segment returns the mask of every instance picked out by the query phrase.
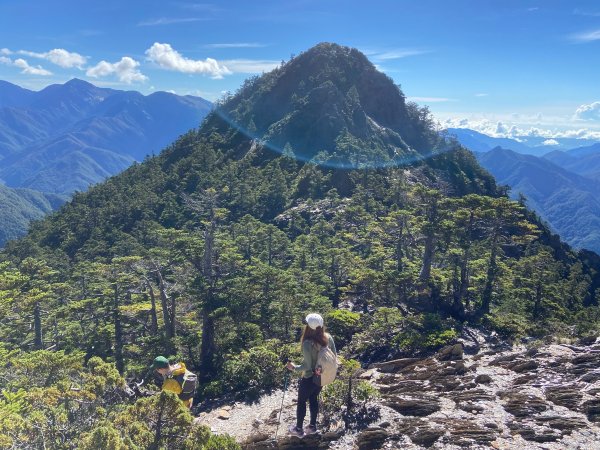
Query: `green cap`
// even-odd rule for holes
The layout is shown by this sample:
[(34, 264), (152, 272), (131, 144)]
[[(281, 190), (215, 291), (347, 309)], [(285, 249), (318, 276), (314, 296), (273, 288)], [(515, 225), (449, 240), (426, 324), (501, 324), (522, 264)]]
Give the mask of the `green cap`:
[(151, 368), (158, 369), (163, 368), (167, 368), (169, 367), (169, 363), (168, 359), (163, 356), (159, 356), (154, 359), (152, 366), (151, 367)]

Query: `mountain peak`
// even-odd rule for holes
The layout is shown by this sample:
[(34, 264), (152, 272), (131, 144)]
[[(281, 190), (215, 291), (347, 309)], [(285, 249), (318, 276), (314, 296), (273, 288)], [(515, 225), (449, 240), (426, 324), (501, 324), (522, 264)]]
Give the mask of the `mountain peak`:
[(431, 150), (432, 142), (421, 132), (425, 129), (412, 105), (407, 105), (403, 94), (390, 78), (381, 72), (357, 49), (325, 42), (312, 47), (269, 73), (247, 80), (237, 94), (221, 103), (215, 113), (205, 124), (205, 132), (224, 131), (230, 127), (236, 128), (251, 140), (259, 140), (274, 150), (291, 149), (300, 160), (312, 160), (315, 156), (326, 154), (325, 158), (347, 167), (354, 167), (375, 162), (382, 164), (396, 158), (415, 157), (417, 151), (423, 153)]
[(87, 81), (77, 78), (73, 78), (63, 84), (63, 86), (68, 87), (83, 88), (90, 89), (101, 89)]

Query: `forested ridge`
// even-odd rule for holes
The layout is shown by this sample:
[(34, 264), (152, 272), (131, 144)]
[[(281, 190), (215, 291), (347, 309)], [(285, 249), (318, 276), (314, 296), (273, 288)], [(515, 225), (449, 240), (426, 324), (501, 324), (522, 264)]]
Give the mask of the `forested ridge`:
[[(161, 354), (183, 361), (202, 378), (197, 401), (231, 395), (249, 399), (282, 383), (282, 362), (299, 351), (297, 341), (305, 312), (321, 311), (345, 359), (366, 363), (433, 351), (455, 340), (466, 325), (491, 329), (507, 339), (530, 335), (580, 336), (597, 332), (598, 259), (594, 253), (573, 251), (554, 237), (522, 203), (510, 200), (468, 150), (439, 134), (427, 109), (406, 101), (402, 91), (355, 49), (321, 43), (262, 76), (249, 79), (236, 93), (224, 98), (198, 129), (189, 131), (161, 153), (76, 196), (56, 213), (34, 224), (27, 236), (6, 246), (0, 273), (0, 354), (1, 358), (0, 447), (34, 448), (47, 441), (54, 448), (100, 448), (98, 442), (114, 442), (114, 448), (225, 448), (227, 437), (214, 437), (203, 427), (192, 427), (189, 413), (167, 394), (133, 401), (123, 392), (124, 378), (141, 380), (154, 356)], [(160, 432), (158, 410), (177, 417)]]

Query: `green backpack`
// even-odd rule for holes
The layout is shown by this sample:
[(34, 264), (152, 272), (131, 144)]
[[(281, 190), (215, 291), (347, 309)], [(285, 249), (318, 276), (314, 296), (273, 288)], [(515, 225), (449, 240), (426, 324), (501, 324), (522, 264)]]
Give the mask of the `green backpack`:
[(194, 397), (198, 382), (198, 378), (196, 374), (186, 369), (185, 373), (176, 378), (181, 385), (182, 391), (179, 395), (180, 400), (187, 400)]

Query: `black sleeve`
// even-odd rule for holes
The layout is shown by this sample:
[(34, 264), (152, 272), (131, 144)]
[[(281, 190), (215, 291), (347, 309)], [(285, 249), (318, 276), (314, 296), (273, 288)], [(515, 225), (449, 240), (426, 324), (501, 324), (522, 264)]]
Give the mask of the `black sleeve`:
[(162, 376), (158, 371), (154, 370), (153, 372), (152, 370), (152, 380), (155, 385), (159, 388), (163, 388), (162, 387), (164, 380)]

